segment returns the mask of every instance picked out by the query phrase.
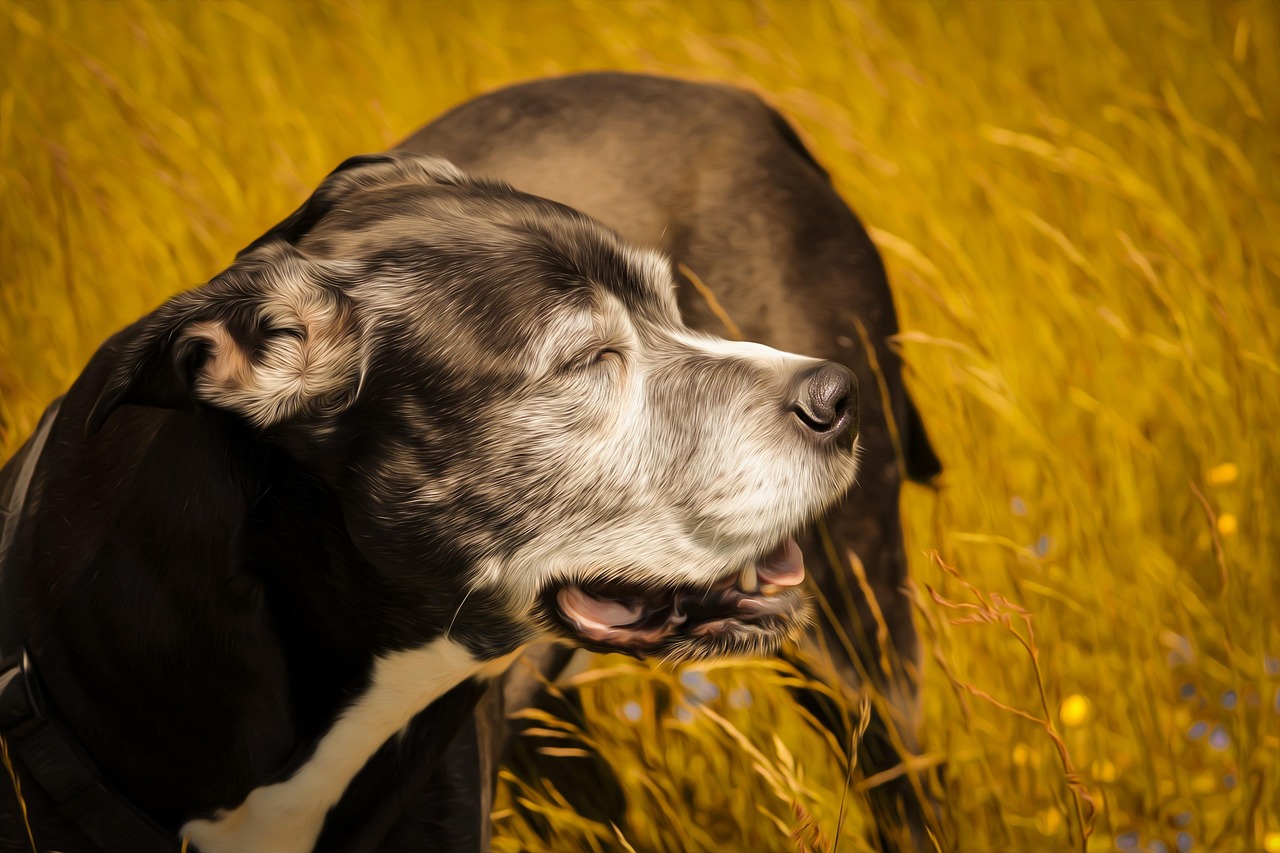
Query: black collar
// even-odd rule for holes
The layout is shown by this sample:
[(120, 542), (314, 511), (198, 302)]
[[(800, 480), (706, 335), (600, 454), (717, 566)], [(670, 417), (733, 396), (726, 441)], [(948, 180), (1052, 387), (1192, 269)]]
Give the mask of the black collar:
[[(139, 853), (175, 853), (181, 849), (179, 840), (105, 785), (92, 761), (69, 732), (47, 715), (38, 680), (29, 657), (24, 652), (0, 663), (0, 730), (14, 773), (23, 775), (23, 785), (35, 782), (56, 806), (61, 814), (105, 851), (135, 851)], [(30, 827), (38, 835), (39, 827)]]
[[(92, 760), (70, 731), (49, 716), (33, 663), (15, 634), (17, 620), (3, 618), (9, 630), (0, 630), (0, 737), (13, 779), (0, 778), (0, 784), (35, 785), (55, 804), (59, 812), (104, 851), (129, 851), (135, 853), (177, 853), (181, 848), (179, 840), (118, 794), (108, 789)], [(12, 558), (10, 551), (34, 471), (61, 405), (58, 399), (46, 411), (35, 433), (7, 465), (12, 478), (7, 494), (0, 494), (0, 590), (13, 587), (3, 582), (7, 564)], [(17, 605), (12, 601), (0, 602), (0, 616), (11, 616), (3, 611)], [(39, 826), (28, 826), (38, 836)]]

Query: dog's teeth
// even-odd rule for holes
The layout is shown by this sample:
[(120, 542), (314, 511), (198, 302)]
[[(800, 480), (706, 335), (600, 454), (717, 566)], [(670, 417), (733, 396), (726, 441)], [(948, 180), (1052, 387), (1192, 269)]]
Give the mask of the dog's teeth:
[(756, 568), (754, 563), (748, 563), (741, 571), (739, 578), (739, 586), (742, 591), (749, 593), (754, 593), (758, 587), (758, 582)]
[(766, 596), (774, 596), (784, 588), (775, 584), (765, 584), (760, 587), (760, 593)]

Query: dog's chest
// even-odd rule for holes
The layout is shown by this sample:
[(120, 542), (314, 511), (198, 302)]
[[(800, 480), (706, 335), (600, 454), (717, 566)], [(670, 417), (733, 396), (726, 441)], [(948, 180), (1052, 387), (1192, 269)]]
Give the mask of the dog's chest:
[(191, 820), (180, 830), (204, 853), (305, 853), (314, 847), (329, 810), (337, 803), (355, 775), (388, 738), (405, 727), (416, 714), (466, 678), (500, 675), (517, 653), (493, 660), (476, 659), (465, 647), (447, 638), (440, 638), (418, 648), (394, 653), (377, 659), (369, 687), (339, 715), (305, 764), (285, 781), (256, 788), (236, 808), (221, 811), (211, 819)]

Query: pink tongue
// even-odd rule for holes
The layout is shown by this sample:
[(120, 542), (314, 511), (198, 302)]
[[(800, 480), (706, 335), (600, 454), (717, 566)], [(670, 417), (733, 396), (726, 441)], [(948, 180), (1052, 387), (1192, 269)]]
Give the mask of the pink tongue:
[(562, 589), (557, 598), (564, 614), (579, 623), (580, 628), (587, 626), (598, 629), (606, 629), (622, 626), (637, 621), (643, 614), (643, 609), (638, 606), (630, 607), (614, 600), (598, 598), (585, 593), (578, 587), (570, 586)]
[(667, 624), (647, 629), (626, 627), (644, 616), (643, 606), (628, 606), (616, 601), (591, 596), (573, 585), (560, 590), (557, 597), (562, 614), (572, 622), (580, 635), (587, 639), (616, 644), (638, 644), (655, 643), (669, 633)]
[(764, 558), (757, 566), (757, 575), (760, 582), (785, 587), (800, 585), (806, 577), (801, 551), (794, 539), (787, 539), (784, 543)]

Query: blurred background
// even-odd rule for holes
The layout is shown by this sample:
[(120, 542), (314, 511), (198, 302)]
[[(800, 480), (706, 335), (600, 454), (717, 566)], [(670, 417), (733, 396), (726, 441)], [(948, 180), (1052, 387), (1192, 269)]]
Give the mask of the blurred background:
[[(0, 2), (0, 456), (8, 458), (106, 335), (226, 266), (234, 253), (286, 214), (345, 156), (386, 148), (450, 105), (510, 82), (581, 69), (636, 69), (734, 83), (757, 91), (791, 119), (881, 247), (896, 291), (909, 381), (946, 468), (939, 489), (908, 488), (903, 513), (927, 661), (923, 766), (942, 774), (946, 844), (962, 850), (1280, 851), (1280, 528), (1280, 59), (1280, 5), (1268, 2), (994, 3), (746, 0), (524, 0), (520, 2)], [(866, 781), (777, 689), (795, 675), (773, 664), (736, 664), (673, 671), (605, 657), (577, 678), (584, 718), (542, 721), (570, 757), (586, 743), (613, 764), (628, 800), (624, 827), (578, 817), (552, 782), (504, 773), (495, 814), (496, 850), (867, 850)]]

